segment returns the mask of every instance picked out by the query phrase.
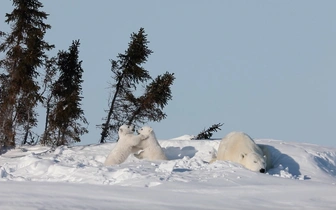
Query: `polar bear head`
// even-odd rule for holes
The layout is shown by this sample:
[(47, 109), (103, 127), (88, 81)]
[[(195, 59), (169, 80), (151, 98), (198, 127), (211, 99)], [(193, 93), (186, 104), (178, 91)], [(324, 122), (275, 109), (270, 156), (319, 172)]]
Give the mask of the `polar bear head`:
[(251, 152), (253, 153), (245, 153), (241, 154), (241, 158), (240, 163), (250, 170), (255, 171), (262, 173), (265, 173), (266, 171), (266, 161), (265, 157), (257, 153)]
[(143, 127), (138, 130), (137, 131), (138, 134), (141, 134), (145, 136), (150, 136), (155, 135), (153, 130), (152, 128), (148, 126), (145, 126)]
[(120, 126), (118, 132), (119, 136), (121, 136), (129, 134), (133, 134), (134, 132), (134, 125), (130, 125), (122, 124), (124, 125)]

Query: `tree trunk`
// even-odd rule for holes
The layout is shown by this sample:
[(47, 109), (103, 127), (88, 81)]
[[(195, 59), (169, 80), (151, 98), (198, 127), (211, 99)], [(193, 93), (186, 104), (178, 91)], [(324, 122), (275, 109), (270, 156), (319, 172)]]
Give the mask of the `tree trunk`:
[(28, 114), (27, 123), (26, 121), (27, 125), (25, 127), (25, 133), (24, 138), (21, 144), (22, 145), (23, 145), (27, 144), (27, 140), (29, 131), (29, 128), (30, 114), (28, 109)]
[(132, 124), (133, 121), (137, 114), (138, 115), (140, 113), (141, 107), (140, 105), (132, 114), (131, 118), (129, 118), (128, 123), (128, 125)]
[(5, 137), (4, 142), (5, 148), (8, 148), (15, 147), (15, 129), (14, 120), (13, 120), (10, 115), (10, 119), (6, 119), (5, 128)]
[(43, 138), (42, 140), (43, 144), (47, 144), (47, 133), (49, 121), (50, 105), (50, 103), (52, 96), (50, 95), (47, 101), (46, 107), (47, 105), (46, 111), (45, 126)]
[(59, 136), (61, 136), (61, 132), (60, 128), (58, 128), (58, 132), (57, 136), (56, 141), (53, 146), (57, 146), (59, 142), (61, 137)]
[(102, 129), (100, 143), (104, 143), (106, 142), (105, 138), (107, 137), (108, 133), (109, 126), (111, 118), (111, 116), (113, 112), (114, 108), (114, 104), (119, 91), (121, 86), (121, 82), (124, 74), (123, 74), (118, 78), (118, 82), (116, 86), (116, 90), (112, 100), (108, 114), (106, 121), (102, 126), (104, 127)]
[(21, 144), (22, 145), (28, 144), (27, 143), (28, 135), (29, 131), (29, 127), (27, 124), (25, 131), (24, 139), (23, 140)]

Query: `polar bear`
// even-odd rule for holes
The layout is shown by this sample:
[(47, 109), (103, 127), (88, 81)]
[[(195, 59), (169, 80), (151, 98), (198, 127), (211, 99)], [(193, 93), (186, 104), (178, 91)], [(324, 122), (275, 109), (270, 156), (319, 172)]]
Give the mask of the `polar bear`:
[(167, 158), (158, 142), (155, 134), (152, 128), (148, 126), (145, 126), (138, 130), (137, 131), (138, 134), (147, 137), (145, 140), (141, 141), (139, 145), (137, 146), (138, 150), (143, 150), (138, 154), (134, 154), (134, 156), (140, 159), (155, 160), (167, 160)]
[(132, 152), (132, 150), (135, 146), (139, 145), (141, 141), (142, 141), (147, 138), (143, 135), (135, 135), (133, 134), (134, 130), (134, 126), (132, 125), (125, 125), (125, 124), (120, 127), (118, 131), (119, 139), (116, 145), (112, 150), (106, 159), (104, 163), (105, 166), (120, 164), (124, 162)]
[(266, 160), (262, 150), (253, 140), (250, 136), (245, 133), (241, 132), (231, 132), (224, 137), (221, 141), (218, 149), (217, 156), (210, 162), (214, 162), (216, 160), (227, 160), (238, 163), (250, 170), (255, 171), (262, 173), (266, 173)]

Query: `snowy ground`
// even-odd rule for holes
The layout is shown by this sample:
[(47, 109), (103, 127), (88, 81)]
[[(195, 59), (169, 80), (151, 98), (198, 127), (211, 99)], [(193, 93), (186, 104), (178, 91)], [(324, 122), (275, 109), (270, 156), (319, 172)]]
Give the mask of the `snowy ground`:
[(336, 209), (336, 148), (321, 147), (317, 145), (261, 139), (255, 141), (259, 144), (267, 145), (272, 154), (273, 166), (266, 174), (262, 174), (250, 171), (237, 164), (223, 161), (218, 161), (212, 164), (208, 163), (219, 144), (219, 140), (186, 140), (191, 136), (183, 136), (175, 139), (159, 141), (170, 161), (151, 161), (139, 160), (134, 157), (129, 157), (122, 165), (106, 167), (102, 165), (104, 160), (116, 143), (97, 145), (66, 147), (60, 147), (53, 151), (46, 147), (39, 146), (29, 147), (21, 147), (7, 152), (0, 157), (0, 209), (144, 209), (295, 209)]

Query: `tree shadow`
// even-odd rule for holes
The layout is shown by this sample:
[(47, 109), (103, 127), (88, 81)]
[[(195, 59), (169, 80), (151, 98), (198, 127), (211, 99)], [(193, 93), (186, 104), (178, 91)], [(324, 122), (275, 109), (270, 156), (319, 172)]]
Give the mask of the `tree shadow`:
[[(259, 144), (258, 145), (262, 150), (265, 156), (266, 156), (267, 164), (267, 171), (266, 171), (268, 174), (278, 176), (292, 178), (298, 178), (302, 179), (300, 170), (300, 166), (293, 158), (286, 154), (282, 153), (277, 149), (274, 147), (269, 145)], [(303, 179), (309, 179), (308, 177), (304, 176)]]
[(178, 147), (171, 147), (161, 148), (163, 149), (166, 156), (168, 160), (172, 160), (181, 159), (186, 156), (188, 156), (190, 158), (194, 157), (198, 150), (194, 149), (196, 148), (192, 146), (187, 146), (182, 148)]

